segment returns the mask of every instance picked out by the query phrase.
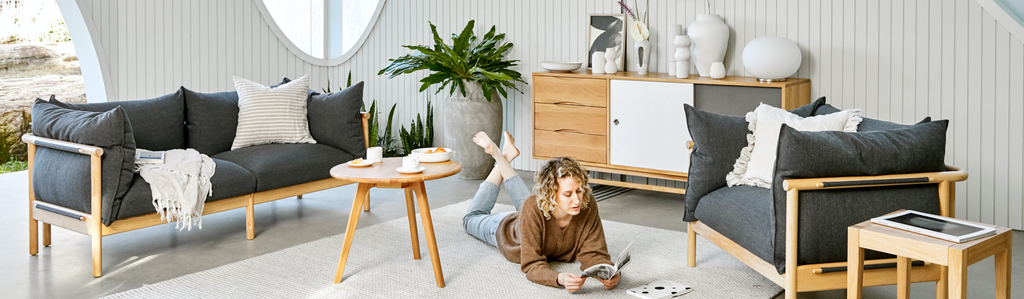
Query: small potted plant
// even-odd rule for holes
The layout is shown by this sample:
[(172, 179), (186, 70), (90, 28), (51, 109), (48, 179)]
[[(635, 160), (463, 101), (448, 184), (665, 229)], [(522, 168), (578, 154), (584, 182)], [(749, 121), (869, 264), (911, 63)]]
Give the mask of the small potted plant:
[(438, 34), (435, 25), (429, 22), (434, 42), (433, 46), (402, 46), (415, 51), (395, 59), (388, 59), (391, 63), (385, 68), (379, 71), (379, 75), (387, 74), (389, 78), (421, 70), (428, 70), (432, 73), (422, 79), (421, 92), (433, 85), (440, 84), (436, 94), (447, 88), (449, 94), (444, 111), (445, 145), (456, 149), (451, 158), (463, 166), (460, 176), (465, 179), (484, 179), (493, 167), (493, 158), (481, 151), (474, 151), (471, 136), (477, 132), (486, 132), (497, 145), (502, 131), (502, 109), (501, 98), (507, 98), (509, 89), (520, 91), (516, 86), (516, 82), (526, 83), (519, 72), (513, 69), (520, 60), (506, 60), (505, 56), (514, 44), (502, 42), (506, 34), (496, 34), (494, 25), (481, 39), (473, 33), (475, 21), (471, 20), (459, 35), (452, 34), (451, 44), (446, 44)]

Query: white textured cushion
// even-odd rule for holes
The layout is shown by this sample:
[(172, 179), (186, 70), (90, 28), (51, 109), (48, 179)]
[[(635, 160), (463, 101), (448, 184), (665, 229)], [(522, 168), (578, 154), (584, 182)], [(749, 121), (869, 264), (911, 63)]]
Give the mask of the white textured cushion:
[(298, 79), (272, 89), (268, 87), (237, 76), (233, 77), (235, 87), (239, 97), (238, 106), (239, 106), (238, 123), (231, 150), (254, 145), (277, 143), (317, 143), (310, 135), (307, 118), (307, 92), (309, 84), (309, 74)]
[(850, 109), (830, 114), (803, 118), (785, 110), (761, 103), (754, 111), (747, 113), (746, 118), (750, 132), (747, 137), (748, 145), (741, 150), (741, 154), (734, 165), (734, 170), (727, 175), (728, 186), (745, 185), (767, 188), (771, 187), (780, 131), (783, 123), (799, 131), (835, 131), (856, 132), (858, 126), (862, 119), (859, 109)]

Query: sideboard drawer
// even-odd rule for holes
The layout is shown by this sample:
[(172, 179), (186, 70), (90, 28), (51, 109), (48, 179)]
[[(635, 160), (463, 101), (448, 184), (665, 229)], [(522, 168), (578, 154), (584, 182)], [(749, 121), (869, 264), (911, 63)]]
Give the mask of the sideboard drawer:
[(607, 108), (565, 105), (561, 104), (550, 104), (536, 103), (535, 108), (534, 115), (535, 129), (540, 130), (581, 133), (595, 135), (607, 135), (608, 125), (608, 112)]
[(557, 103), (597, 107), (607, 107), (607, 91), (608, 89), (607, 80), (601, 79), (587, 79), (564, 77), (534, 76), (533, 90), (535, 103), (549, 103), (553, 104)]
[(550, 158), (564, 156), (572, 157), (580, 161), (599, 163), (607, 163), (607, 136), (575, 133), (538, 130), (534, 130), (534, 156)]

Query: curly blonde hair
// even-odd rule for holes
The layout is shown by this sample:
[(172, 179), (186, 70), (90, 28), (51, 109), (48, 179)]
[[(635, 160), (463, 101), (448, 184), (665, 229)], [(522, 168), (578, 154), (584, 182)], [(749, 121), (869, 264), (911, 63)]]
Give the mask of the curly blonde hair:
[(548, 161), (536, 175), (534, 189), (538, 206), (545, 218), (550, 220), (551, 212), (558, 206), (557, 199), (559, 188), (558, 178), (571, 177), (576, 179), (583, 191), (580, 201), (580, 210), (588, 208), (588, 205), (595, 199), (591, 189), (588, 184), (588, 175), (587, 170), (578, 163), (575, 159), (567, 157), (558, 157)]

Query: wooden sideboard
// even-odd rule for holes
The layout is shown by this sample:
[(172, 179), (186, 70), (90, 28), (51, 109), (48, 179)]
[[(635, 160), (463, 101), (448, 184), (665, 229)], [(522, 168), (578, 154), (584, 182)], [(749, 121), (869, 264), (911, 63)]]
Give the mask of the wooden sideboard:
[[(615, 74), (594, 74), (589, 71), (583, 72), (555, 73), (551, 72), (536, 72), (532, 74), (533, 98), (533, 158), (545, 160), (561, 156), (574, 157), (590, 171), (681, 181), (686, 181), (689, 158), (685, 143), (690, 140), (682, 104), (690, 104), (698, 108), (726, 115), (742, 115), (762, 102), (789, 110), (810, 103), (810, 80), (793, 78), (782, 82), (760, 83), (753, 77), (728, 76), (720, 80), (692, 75), (686, 79), (679, 79), (664, 73), (637, 74), (633, 72), (619, 72)], [(592, 183), (683, 194), (684, 189), (591, 178)]]

